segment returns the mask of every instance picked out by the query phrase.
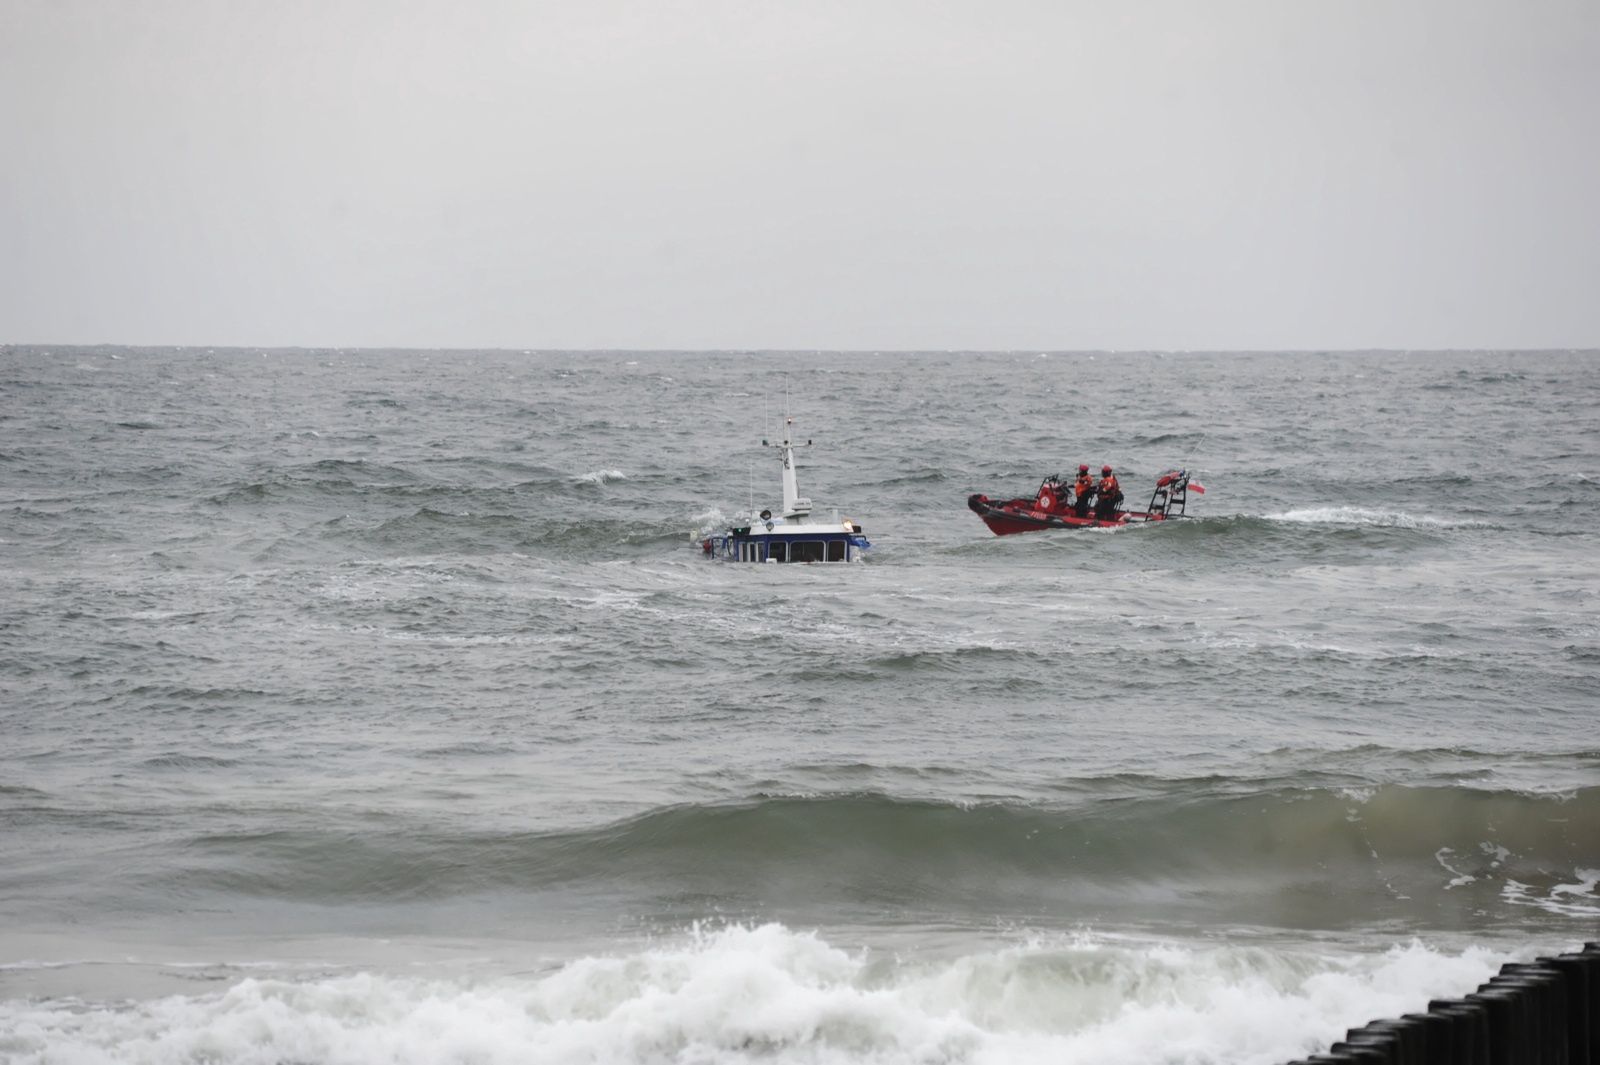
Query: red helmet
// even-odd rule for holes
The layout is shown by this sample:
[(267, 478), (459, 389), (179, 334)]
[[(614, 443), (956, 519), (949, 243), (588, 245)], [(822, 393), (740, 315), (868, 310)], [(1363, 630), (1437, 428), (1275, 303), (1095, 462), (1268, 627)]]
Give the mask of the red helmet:
[(1112, 468), (1109, 464), (1102, 467), (1102, 474), (1107, 475), (1112, 474)]
[(1078, 468), (1080, 473), (1085, 473), (1089, 471), (1089, 466), (1086, 464), (1080, 464)]

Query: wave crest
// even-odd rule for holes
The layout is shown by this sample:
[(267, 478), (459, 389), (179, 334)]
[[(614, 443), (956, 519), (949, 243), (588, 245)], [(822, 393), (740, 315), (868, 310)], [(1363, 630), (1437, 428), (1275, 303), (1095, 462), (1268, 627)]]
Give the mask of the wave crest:
[(1600, 821), (1600, 787), (1553, 797), (1455, 787), (1417, 788), (1387, 786), (1356, 793), (1286, 787), (1263, 793), (1181, 792), (1153, 797), (1056, 805), (895, 799), (875, 792), (818, 796), (763, 795), (743, 802), (666, 806), (608, 825), (551, 833), (463, 833), (438, 830), (354, 835), (332, 829), (293, 828), (196, 838), (182, 851), (182, 867), (150, 871), (163, 885), (223, 895), (292, 899), (319, 904), (455, 897), (482, 892), (589, 894), (614, 892), (629, 905), (671, 909), (683, 898), (722, 900), (737, 913), (822, 905), (954, 912), (1075, 914), (1080, 919), (1143, 919), (1149, 912), (1288, 927), (1349, 927), (1401, 916), (1428, 926), (1470, 925), (1488, 911), (1529, 917), (1500, 894), (1514, 880), (1532, 897), (1586, 906), (1581, 870), (1593, 867), (1595, 855), (1584, 826)]

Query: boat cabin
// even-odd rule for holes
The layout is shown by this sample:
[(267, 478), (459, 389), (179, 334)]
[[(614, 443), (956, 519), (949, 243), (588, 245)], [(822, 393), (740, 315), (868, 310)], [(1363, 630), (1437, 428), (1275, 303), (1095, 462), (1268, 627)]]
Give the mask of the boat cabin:
[(709, 538), (702, 545), (705, 553), (727, 561), (773, 563), (828, 563), (857, 561), (868, 545), (860, 526), (846, 519), (836, 525), (807, 524), (802, 528), (784, 532), (782, 522), (766, 521), (772, 530), (745, 527), (731, 529), (726, 534)]

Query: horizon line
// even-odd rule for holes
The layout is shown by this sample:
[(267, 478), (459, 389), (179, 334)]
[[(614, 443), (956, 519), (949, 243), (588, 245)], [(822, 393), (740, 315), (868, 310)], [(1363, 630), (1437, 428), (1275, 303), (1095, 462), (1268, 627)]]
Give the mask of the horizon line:
[(1041, 347), (1001, 348), (735, 347), (546, 347), (490, 346), (430, 347), (415, 346), (260, 344), (131, 344), (101, 341), (88, 343), (64, 342), (0, 342), (0, 355), (16, 349), (69, 350), (119, 349), (140, 351), (402, 353), (500, 353), (530, 355), (569, 354), (656, 355), (679, 354), (752, 355), (828, 354), (871, 355), (1268, 355), (1390, 354), (1413, 355), (1444, 354), (1600, 354), (1600, 346), (1486, 347), (1393, 347), (1207, 348), (1055, 348)]

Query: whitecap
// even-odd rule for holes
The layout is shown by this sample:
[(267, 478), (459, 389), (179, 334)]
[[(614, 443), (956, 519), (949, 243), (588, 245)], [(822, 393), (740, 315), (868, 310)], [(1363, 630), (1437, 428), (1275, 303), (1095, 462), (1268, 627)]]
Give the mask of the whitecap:
[(1415, 516), (1403, 512), (1382, 510), (1351, 506), (1328, 506), (1299, 509), (1265, 515), (1266, 520), (1292, 523), (1349, 525), (1394, 528), (1487, 528), (1486, 523), (1471, 521), (1457, 521), (1428, 516)]
[(572, 481), (582, 484), (605, 484), (617, 481), (628, 480), (627, 476), (623, 471), (613, 468), (592, 471), (573, 477)]

